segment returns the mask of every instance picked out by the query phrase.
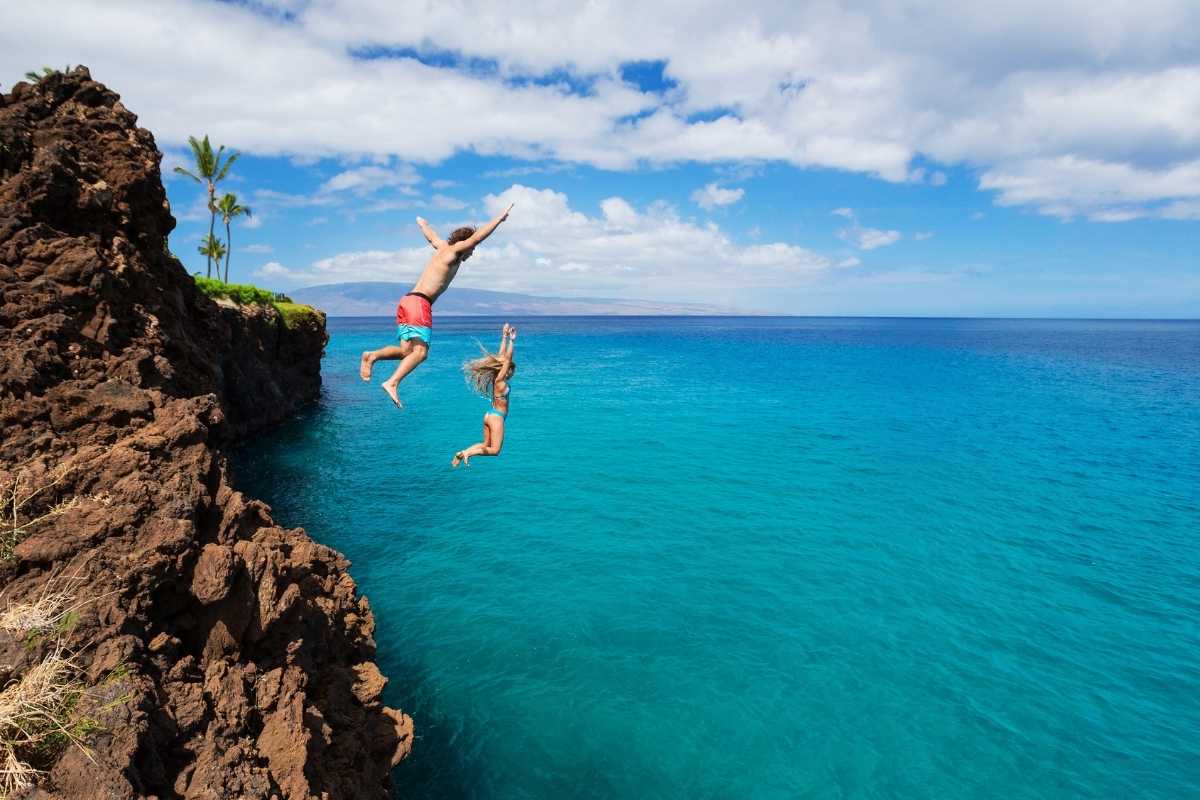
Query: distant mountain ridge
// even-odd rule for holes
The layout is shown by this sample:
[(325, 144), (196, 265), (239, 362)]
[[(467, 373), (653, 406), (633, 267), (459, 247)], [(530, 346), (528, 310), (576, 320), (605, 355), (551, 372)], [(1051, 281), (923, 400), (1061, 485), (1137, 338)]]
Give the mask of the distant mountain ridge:
[[(624, 299), (547, 297), (469, 288), (451, 288), (437, 300), (436, 311), (441, 314), (462, 315), (495, 315), (506, 314), (536, 316), (541, 315), (727, 315), (740, 313), (733, 309), (699, 304), (662, 302)], [(355, 282), (313, 286), (286, 292), (294, 301), (309, 304), (322, 310), (329, 316), (388, 316), (393, 315), (399, 298), (411, 288), (411, 284), (396, 282)]]

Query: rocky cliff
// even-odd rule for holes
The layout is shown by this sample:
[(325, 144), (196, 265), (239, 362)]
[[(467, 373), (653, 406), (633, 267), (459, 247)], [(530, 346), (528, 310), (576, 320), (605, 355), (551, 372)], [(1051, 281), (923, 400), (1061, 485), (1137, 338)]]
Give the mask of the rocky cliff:
[(203, 296), (165, 246), (174, 223), (163, 190), (155, 141), (113, 94), (81, 68), (15, 87), (0, 106), (0, 480), (46, 490), (25, 505), (18, 520), (58, 508), (49, 520), (14, 533), (0, 566), (0, 610), (58, 593), (70, 594), (70, 611), (48, 630), (22, 635), (0, 629), (0, 684), (13, 685), (55, 647), (72, 657), (83, 694), (66, 709), (91, 753), (74, 746), (45, 750), (36, 796), (69, 798), (366, 798), (387, 796), (390, 768), (409, 751), (412, 721), (379, 700), (385, 680), (374, 664), (373, 617), (339, 554), (273, 522), (267, 507), (232, 489), (222, 446), (280, 419), (318, 393), (324, 319), (288, 329), (270, 308), (249, 313), (221, 307)]

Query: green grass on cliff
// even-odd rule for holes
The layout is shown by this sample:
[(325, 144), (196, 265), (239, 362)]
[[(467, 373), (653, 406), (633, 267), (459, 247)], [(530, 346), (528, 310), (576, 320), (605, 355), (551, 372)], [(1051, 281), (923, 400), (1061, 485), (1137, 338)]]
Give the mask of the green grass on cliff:
[(274, 303), (275, 308), (281, 313), (285, 326), (289, 329), (294, 329), (303, 324), (308, 320), (316, 318), (315, 308), (307, 305), (280, 301)]
[(270, 305), (276, 301), (276, 293), (248, 284), (236, 284), (228, 283), (215, 279), (193, 276), (197, 287), (203, 293), (212, 298), (228, 298), (239, 304), (247, 305), (251, 304)]
[(236, 284), (226, 283), (216, 279), (205, 278), (197, 275), (193, 276), (198, 289), (206, 295), (214, 299), (221, 298), (229, 299), (241, 305), (254, 305), (273, 306), (280, 314), (286, 327), (294, 330), (308, 319), (316, 317), (315, 310), (311, 306), (293, 303), (285, 296), (248, 284)]

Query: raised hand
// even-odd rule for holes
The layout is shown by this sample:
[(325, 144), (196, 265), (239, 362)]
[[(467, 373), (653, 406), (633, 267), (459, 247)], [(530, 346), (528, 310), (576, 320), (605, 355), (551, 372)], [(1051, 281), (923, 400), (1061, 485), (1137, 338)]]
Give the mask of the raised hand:
[(515, 205), (515, 203), (511, 203), (507, 209), (503, 213), (500, 217), (500, 220), (503, 221), (507, 220), (508, 216), (512, 209)]

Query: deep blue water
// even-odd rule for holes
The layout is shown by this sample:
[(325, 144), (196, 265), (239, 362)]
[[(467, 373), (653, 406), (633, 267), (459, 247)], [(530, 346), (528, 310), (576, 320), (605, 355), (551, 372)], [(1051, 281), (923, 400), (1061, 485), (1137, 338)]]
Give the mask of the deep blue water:
[(396, 772), (398, 798), (1180, 798), (1200, 796), (1200, 322), (722, 318), (544, 318), (522, 321), (504, 454), (452, 472), (451, 453), (478, 440), (485, 401), (469, 395), (458, 369), (479, 336), (494, 348), (499, 320), (441, 318), (428, 361), (403, 385), (404, 413), (356, 373), (358, 351), (388, 342), (390, 320), (332, 320), (320, 406), (237, 454), (237, 484), (272, 505), (277, 518), (346, 553), (377, 615), (380, 664), (392, 679), (387, 700), (415, 717), (414, 753)]

